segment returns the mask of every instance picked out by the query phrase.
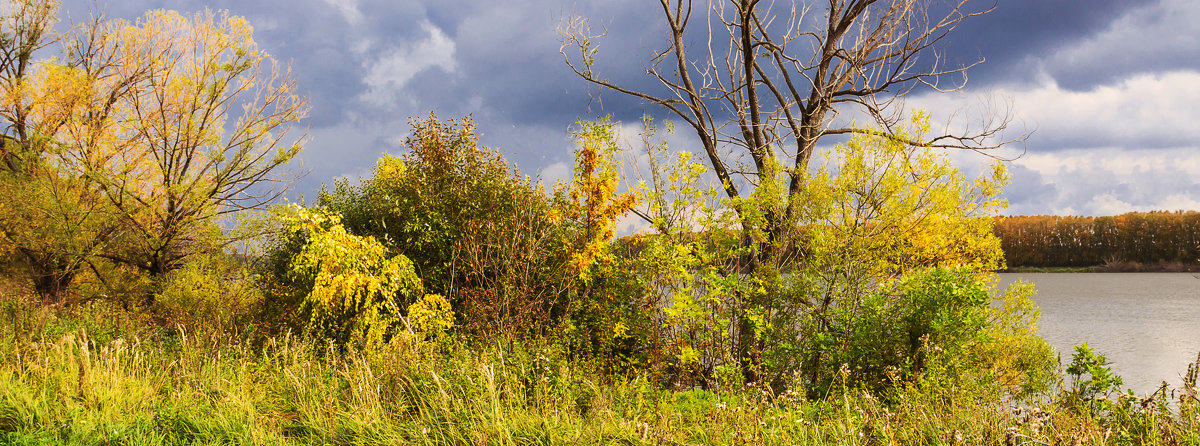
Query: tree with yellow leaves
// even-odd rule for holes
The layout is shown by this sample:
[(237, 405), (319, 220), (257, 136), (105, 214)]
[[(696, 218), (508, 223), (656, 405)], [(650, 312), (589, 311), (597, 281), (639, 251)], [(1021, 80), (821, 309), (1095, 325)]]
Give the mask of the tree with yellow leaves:
[[(853, 356), (877, 354), (860, 348), (874, 334), (896, 335), (909, 326), (918, 337), (927, 331), (937, 343), (941, 332), (961, 333), (959, 325), (929, 324), (917, 319), (967, 312), (973, 315), (988, 314), (987, 294), (956, 295), (942, 292), (960, 286), (983, 289), (984, 273), (1004, 266), (998, 239), (992, 233), (993, 215), (1006, 204), (997, 197), (1009, 178), (999, 162), (971, 181), (937, 148), (904, 142), (922, 139), (928, 131), (928, 116), (918, 111), (907, 126), (896, 126), (894, 135), (859, 135), (825, 153), (825, 164), (809, 172), (803, 192), (786, 198), (788, 174), (768, 161), (753, 192), (744, 198), (722, 199), (709, 171), (684, 151), (673, 160), (662, 158), (668, 151), (653, 140), (653, 127), (647, 126), (652, 181), (639, 187), (646, 198), (635, 211), (652, 224), (654, 234), (639, 237), (637, 256), (625, 264), (645, 287), (637, 299), (654, 320), (647, 338), (670, 369), (685, 372), (676, 379), (707, 381), (763, 380), (778, 383), (803, 370), (804, 385), (826, 385), (846, 358), (878, 364), (896, 360)], [(746, 230), (746, 221), (754, 228), (766, 228), (762, 223), (789, 200), (801, 207), (786, 231)], [(778, 264), (762, 264), (750, 271), (739, 267), (757, 254), (752, 246), (771, 242), (781, 247)], [(1010, 314), (993, 316), (1025, 320), (1024, 307), (1016, 304)], [(863, 331), (865, 326), (882, 324), (896, 330)], [(905, 282), (913, 292), (895, 292)], [(931, 268), (943, 268), (942, 273), (926, 273)], [(908, 297), (920, 295), (926, 300), (918, 302)]]
[(58, 5), (54, 2), (26, 0), (4, 2), (0, 20), (0, 120), (5, 125), (0, 140), (0, 243), (28, 273), (35, 291), (49, 303), (57, 303), (75, 278), (90, 265), (90, 259), (104, 248), (119, 230), (106, 199), (80, 172), (65, 137), (79, 128), (84, 116), (98, 116), (101, 89), (97, 81), (76, 65), (36, 59), (39, 51), (62, 39), (53, 29)]
[[(950, 283), (982, 279), (982, 274), (1002, 268), (1004, 260), (999, 239), (992, 233), (993, 215), (1007, 205), (998, 195), (1009, 178), (1002, 164), (994, 163), (984, 174), (969, 182), (944, 153), (930, 147), (905, 143), (906, 138), (922, 138), (928, 130), (928, 115), (915, 112), (907, 129), (897, 129), (901, 139), (885, 135), (859, 135), (838, 146), (828, 155), (826, 164), (810, 176), (804, 192), (797, 198), (804, 204), (799, 233), (806, 297), (799, 301), (801, 334), (784, 330), (783, 336), (804, 339), (810, 347), (803, 353), (810, 381), (816, 382), (838, 368), (844, 352), (858, 327), (863, 324), (880, 325), (887, 315), (870, 318), (870, 308), (887, 307), (894, 315), (910, 310), (910, 296), (927, 292), (890, 294), (878, 290), (894, 286), (897, 280), (928, 285), (924, 271), (929, 268), (946, 268), (966, 272), (945, 275)], [(957, 294), (933, 292), (922, 306), (956, 305)], [(969, 304), (987, 306), (987, 294), (979, 290), (980, 299)], [(962, 327), (947, 325), (937, 329), (950, 330)]]
[(570, 263), (574, 273), (584, 280), (590, 278), (593, 265), (603, 267), (612, 263), (612, 255), (608, 251), (609, 242), (615, 237), (618, 219), (626, 214), (637, 200), (633, 193), (617, 193), (620, 185), (616, 156), (621, 151), (616, 143), (613, 125), (606, 120), (595, 122), (581, 122), (579, 130), (574, 135), (579, 148), (576, 152), (576, 163), (572, 181), (566, 188), (567, 201), (566, 212), (568, 217), (578, 222), (581, 227), (574, 240), (575, 251)]
[[(190, 16), (154, 10), (136, 22), (108, 21), (99, 16), (61, 36), (52, 31), (58, 4), (40, 0), (5, 1), (0, 44), (0, 118), (5, 124), (0, 160), (4, 188), (38, 193), (6, 195), (9, 212), (2, 224), (8, 248), (20, 252), (40, 294), (57, 295), (85, 265), (100, 276), (99, 259), (155, 277), (179, 267), (192, 254), (210, 248), (216, 231), (213, 220), (224, 213), (261, 206), (282, 194), (283, 167), (300, 151), (300, 140), (291, 129), (306, 113), (305, 99), (298, 96), (287, 69), (273, 62), (254, 42), (250, 25), (239, 17), (207, 11)], [(36, 59), (37, 52), (61, 40), (62, 58)]]
[[(116, 46), (112, 51), (114, 63), (109, 69), (122, 73), (145, 73), (116, 103), (115, 147), (91, 146), (98, 155), (81, 157), (88, 160), (84, 169), (116, 208), (127, 228), (118, 249), (108, 250), (102, 255), (111, 260), (136, 267), (154, 276), (176, 268), (203, 243), (203, 228), (219, 215), (266, 204), (284, 192), (276, 185), (282, 167), (300, 151), (300, 140), (292, 134), (292, 127), (307, 114), (306, 101), (295, 93), (295, 85), (287, 69), (273, 62), (254, 42), (250, 25), (243, 19), (225, 13), (201, 12), (189, 17), (166, 11), (152, 11), (134, 24), (115, 24), (102, 42)], [(135, 150), (111, 150), (117, 147), (135, 147)]]

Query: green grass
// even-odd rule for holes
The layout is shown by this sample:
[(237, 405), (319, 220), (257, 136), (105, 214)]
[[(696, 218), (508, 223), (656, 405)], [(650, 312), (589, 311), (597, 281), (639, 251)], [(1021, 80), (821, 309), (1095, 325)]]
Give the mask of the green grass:
[(800, 390), (778, 392), (752, 387), (717, 390), (664, 388), (642, 376), (608, 379), (567, 358), (551, 346), (537, 342), (469, 347), (456, 342), (398, 341), (379, 351), (339, 353), (326, 346), (293, 337), (270, 338), (257, 345), (243, 336), (192, 333), (176, 328), (157, 328), (150, 322), (103, 305), (58, 312), (17, 301), (0, 302), (0, 403), (0, 444), (266, 444), (809, 444), (813, 445), (930, 444), (1054, 444), (1121, 442), (1132, 444), (1200, 444), (1200, 422), (1195, 411), (1146, 412), (1115, 426), (1112, 419), (1043, 402), (1024, 406), (1049, 409), (1032, 418), (992, 391), (966, 382), (946, 387), (912, 384), (884, 398), (850, 390), (816, 401), (805, 401)]

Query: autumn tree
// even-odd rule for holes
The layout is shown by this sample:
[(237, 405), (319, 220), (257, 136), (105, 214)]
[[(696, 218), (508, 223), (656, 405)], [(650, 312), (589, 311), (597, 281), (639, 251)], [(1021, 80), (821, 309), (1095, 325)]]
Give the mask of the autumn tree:
[[(570, 18), (561, 29), (565, 62), (578, 76), (606, 91), (614, 91), (662, 107), (698, 138), (701, 153), (736, 215), (742, 255), (731, 269), (746, 276), (787, 263), (796, 237), (789, 235), (799, 223), (805, 208), (803, 193), (809, 187), (810, 164), (820, 142), (837, 135), (866, 134), (887, 137), (911, 146), (983, 151), (1001, 146), (1000, 133), (1008, 123), (1004, 116), (986, 116), (975, 131), (930, 132), (921, 140), (905, 137), (897, 132), (905, 116), (904, 96), (920, 87), (942, 91), (961, 88), (967, 66), (950, 66), (934, 52), (935, 46), (967, 19), (991, 11), (959, 0), (935, 6), (921, 0), (832, 0), (827, 4), (796, 2), (661, 0), (659, 4), (666, 36), (665, 46), (651, 57), (645, 73), (660, 85), (649, 89), (617, 82), (597, 71), (598, 43), (604, 34), (593, 29), (586, 18)], [(752, 320), (741, 314), (737, 357), (749, 356)], [(776, 201), (751, 200), (747, 197), (775, 195)]]
[[(674, 367), (688, 370), (686, 380), (730, 378), (733, 369), (752, 372), (743, 377), (778, 382), (803, 369), (806, 389), (824, 388), (846, 358), (870, 362), (880, 358), (856, 357), (847, 350), (864, 329), (886, 322), (901, 327), (903, 321), (885, 320), (890, 315), (934, 314), (953, 302), (954, 295), (938, 302), (938, 290), (928, 291), (928, 308), (918, 309), (886, 290), (898, 281), (922, 275), (929, 268), (946, 268), (968, 283), (984, 279), (982, 273), (999, 268), (1004, 263), (999, 241), (992, 233), (992, 214), (1005, 205), (997, 196), (1008, 178), (1001, 164), (971, 181), (957, 170), (942, 150), (905, 144), (901, 139), (920, 138), (928, 129), (927, 116), (916, 112), (895, 138), (882, 135), (857, 135), (818, 157), (824, 162), (810, 174), (805, 190), (794, 199), (802, 206), (795, 226), (786, 234), (791, 240), (786, 264), (764, 264), (751, 275), (739, 269), (749, 254), (738, 226), (748, 216), (756, 220), (785, 205), (786, 173), (777, 170), (763, 180), (750, 196), (736, 200), (720, 197), (720, 185), (710, 182), (706, 167), (682, 151), (673, 160), (661, 158), (668, 150), (660, 143), (652, 143), (648, 155), (661, 173), (639, 187), (648, 206), (642, 212), (661, 230), (641, 237), (639, 253), (626, 264), (647, 287), (635, 300), (655, 319), (648, 337)], [(865, 302), (890, 309), (873, 315)], [(739, 350), (740, 339), (752, 340), (747, 350)], [(755, 230), (750, 236), (762, 241), (766, 234)]]
[(372, 175), (357, 182), (339, 181), (321, 192), (319, 204), (342, 216), (345, 227), (351, 234), (374, 237), (392, 253), (410, 258), (427, 291), (446, 297), (460, 317), (460, 329), (471, 336), (521, 335), (555, 329), (555, 324), (548, 322), (562, 316), (568, 257), (561, 219), (551, 218), (553, 201), (535, 181), (521, 174), (505, 160), (498, 150), (480, 145), (474, 122), (468, 118), (443, 120), (430, 113), (429, 117), (412, 119), (410, 136), (405, 141), (405, 151), (398, 156), (385, 155), (378, 161)]
[[(879, 135), (855, 135), (845, 144), (839, 144), (813, 174), (799, 199), (804, 204), (801, 221), (805, 223), (799, 238), (804, 252), (804, 285), (811, 287), (799, 303), (799, 333), (789, 331), (790, 324), (775, 324), (773, 335), (807, 344), (798, 354), (804, 355), (810, 384), (829, 379), (849, 357), (867, 363), (878, 359), (865, 354), (847, 355), (852, 343), (870, 344), (870, 337), (854, 340), (855, 335), (887, 323), (911, 323), (887, 320), (888, 316), (909, 313), (923, 319), (941, 311), (957, 312), (960, 304), (982, 315), (987, 313), (988, 295), (978, 283), (984, 274), (1004, 267), (1000, 239), (992, 233), (993, 214), (1003, 209), (1007, 202), (997, 197), (1010, 179), (1001, 163), (993, 163), (991, 170), (972, 180), (965, 178), (942, 151), (902, 143), (902, 139), (919, 138), (928, 130), (927, 115), (916, 113), (911, 124), (897, 129), (898, 139)], [(925, 334), (935, 336), (962, 329), (954, 323), (987, 325), (981, 320), (970, 321), (965, 317), (941, 315), (943, 322), (926, 321), (899, 331), (910, 335), (908, 353), (916, 353), (921, 346), (914, 340)], [(955, 302), (966, 295), (943, 292), (954, 289), (921, 278), (929, 268), (953, 269), (961, 277), (950, 282), (971, 283), (978, 289), (969, 301)], [(927, 287), (905, 297), (889, 294), (888, 288), (908, 279)], [(923, 295), (924, 303), (910, 298)], [(889, 310), (871, 315), (882, 307)], [(883, 342), (882, 331), (875, 341)]]
[(62, 294), (81, 271), (90, 266), (89, 260), (105, 246), (119, 230), (102, 194), (75, 170), (63, 137), (77, 130), (83, 116), (98, 116), (103, 89), (95, 79), (72, 64), (79, 60), (67, 57), (67, 64), (35, 58), (48, 47), (71, 40), (55, 32), (57, 6), (55, 2), (28, 0), (4, 2), (0, 20), (0, 120), (5, 125), (0, 139), (0, 230), (4, 247), (15, 254), (15, 258), (28, 273), (35, 291), (49, 302), (59, 302)]
[[(286, 70), (255, 46), (249, 25), (241, 18), (206, 11), (190, 17), (163, 11), (150, 12), (135, 24), (105, 20), (101, 14), (60, 34), (53, 31), (58, 3), (38, 0), (23, 0), (4, 3), (0, 49), (1, 118), (6, 123), (0, 157), (1, 185), (6, 192), (3, 228), (7, 247), (19, 254), (40, 294), (53, 297), (66, 288), (84, 266), (101, 276), (98, 259), (158, 276), (182, 265), (183, 260), (218, 238), (214, 218), (225, 213), (263, 205), (280, 194), (281, 168), (299, 151), (298, 138), (288, 133), (307, 110)], [(38, 58), (38, 52), (53, 45), (62, 51), (57, 58)]]
[(113, 119), (119, 123), (113, 145), (97, 144), (79, 148), (85, 152), (83, 170), (115, 207), (127, 229), (117, 249), (105, 250), (103, 257), (137, 268), (157, 276), (176, 268), (203, 243), (204, 232), (217, 216), (248, 208), (259, 208), (281, 195), (287, 178), (281, 170), (300, 150), (299, 140), (292, 127), (307, 114), (306, 101), (298, 95), (288, 69), (275, 62), (253, 40), (251, 27), (243, 18), (207, 11), (188, 16), (166, 11), (152, 11), (134, 24), (114, 23), (100, 39), (98, 54), (111, 55), (110, 65), (100, 67), (97, 75), (143, 73), (116, 101)]

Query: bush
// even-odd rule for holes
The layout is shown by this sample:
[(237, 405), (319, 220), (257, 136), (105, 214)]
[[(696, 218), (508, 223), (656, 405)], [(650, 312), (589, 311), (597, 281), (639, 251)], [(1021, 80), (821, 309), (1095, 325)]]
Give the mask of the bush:
[(1065, 370), (1071, 382), (1070, 387), (1064, 389), (1063, 399), (1072, 405), (1094, 413), (1108, 413), (1115, 409), (1113, 397), (1121, 394), (1122, 378), (1111, 370), (1110, 364), (1104, 355), (1096, 353), (1085, 343), (1075, 346), (1072, 361)]
[[(340, 345), (376, 346), (388, 340), (400, 324), (403, 309), (424, 293), (411, 261), (402, 255), (389, 255), (386, 249), (372, 237), (357, 236), (346, 232), (338, 215), (320, 208), (310, 209), (291, 206), (289, 212), (280, 214), (286, 228), (271, 253), (274, 273), (267, 276), (266, 284), (272, 294), (271, 305), (277, 313), (284, 313), (284, 320), (322, 339), (330, 340)], [(287, 313), (293, 313), (300, 317), (287, 317)]]
[(378, 239), (389, 253), (410, 258), (427, 291), (445, 296), (461, 317), (461, 328), (481, 338), (501, 333), (514, 336), (549, 329), (564, 312), (566, 250), (560, 222), (551, 215), (552, 200), (531, 179), (521, 177), (496, 150), (479, 146), (474, 124), (470, 119), (442, 121), (430, 114), (429, 119), (412, 121), (412, 135), (406, 141), (407, 151), (399, 157), (385, 155), (378, 162), (372, 176), (356, 186), (342, 180), (321, 194), (320, 204), (341, 215), (348, 233)]
[[(1053, 356), (1048, 346), (1028, 328), (1037, 318), (1024, 312), (1031, 307), (1016, 301), (1029, 298), (1018, 287), (998, 296), (1001, 304), (996, 306), (978, 272), (937, 268), (911, 273), (865, 297), (857, 309), (836, 309), (826, 331), (814, 333), (808, 350), (818, 352), (810, 366), (822, 368), (814, 375), (823, 378), (812, 383), (817, 393), (826, 393), (831, 386), (844, 382), (850, 386), (876, 392), (921, 378), (951, 387), (962, 381), (996, 387), (1013, 395), (1024, 394), (1023, 389), (1044, 389), (1051, 375)], [(1015, 319), (1021, 324), (1005, 324)]]
[(192, 256), (181, 268), (166, 274), (160, 282), (155, 302), (156, 312), (174, 322), (187, 327), (190, 331), (203, 330), (213, 334), (234, 334), (240, 329), (246, 329), (261, 310), (263, 295), (251, 269), (228, 254), (222, 253)]

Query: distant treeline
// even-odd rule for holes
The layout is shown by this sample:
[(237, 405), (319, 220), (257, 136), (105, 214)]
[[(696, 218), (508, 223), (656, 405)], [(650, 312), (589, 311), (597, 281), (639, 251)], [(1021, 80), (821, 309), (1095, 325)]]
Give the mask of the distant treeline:
[(1138, 263), (1145, 265), (1169, 263), (1193, 264), (1200, 260), (1200, 212), (1157, 212), (1129, 213), (1116, 216), (1095, 217), (1063, 216), (1019, 216), (998, 218), (994, 230), (1001, 241), (1008, 267), (1081, 267)]

